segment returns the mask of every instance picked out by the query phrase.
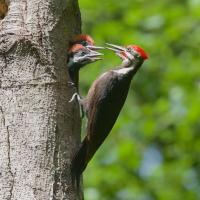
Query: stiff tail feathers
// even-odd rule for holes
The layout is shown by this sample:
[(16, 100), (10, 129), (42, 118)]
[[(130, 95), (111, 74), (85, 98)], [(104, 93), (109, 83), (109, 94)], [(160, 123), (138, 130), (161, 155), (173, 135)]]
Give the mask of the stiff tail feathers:
[(87, 165), (87, 158), (88, 146), (88, 142), (85, 138), (81, 144), (81, 145), (75, 155), (72, 160), (71, 168), (72, 180), (72, 184), (75, 188), (76, 186), (79, 191), (80, 181), (81, 176)]

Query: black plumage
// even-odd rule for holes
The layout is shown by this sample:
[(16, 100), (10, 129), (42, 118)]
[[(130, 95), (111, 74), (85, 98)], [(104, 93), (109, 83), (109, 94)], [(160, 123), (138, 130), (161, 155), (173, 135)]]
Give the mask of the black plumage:
[[(73, 178), (76, 182), (77, 186), (79, 186), (80, 176), (85, 169), (87, 165), (106, 138), (110, 132), (114, 125), (124, 104), (127, 97), (130, 86), (131, 81), (133, 77), (144, 61), (148, 56), (142, 51), (142, 55), (135, 50), (135, 46), (133, 46), (130, 53), (130, 48), (128, 48), (128, 52), (123, 52), (127, 49), (123, 49), (121, 53), (117, 48), (117, 53), (123, 60), (122, 64), (117, 68), (104, 73), (98, 78), (94, 82), (89, 90), (88, 94), (86, 98), (82, 100), (82, 104), (88, 118), (87, 127), (87, 134), (80, 146), (72, 161), (72, 172)], [(141, 51), (141, 49), (138, 50)]]

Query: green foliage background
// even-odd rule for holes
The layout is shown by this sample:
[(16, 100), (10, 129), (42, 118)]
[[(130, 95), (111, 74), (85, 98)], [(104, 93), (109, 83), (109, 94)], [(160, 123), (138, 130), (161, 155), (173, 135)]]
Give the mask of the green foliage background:
[[(196, 200), (200, 199), (200, 79), (200, 0), (157, 0), (153, 1), (143, 0), (103, 0), (99, 1), (79, 0), (83, 24), (83, 32), (92, 35), (98, 45), (102, 45), (106, 42), (122, 45), (129, 44), (137, 44), (143, 47), (149, 54), (149, 60), (144, 63), (142, 68), (133, 80), (131, 89), (124, 107), (111, 133), (88, 167), (84, 174), (85, 194), (85, 200)], [(92, 82), (98, 75), (120, 63), (119, 59), (112, 52), (104, 51), (105, 59), (95, 64), (90, 65), (80, 71), (81, 93), (85, 95)]]

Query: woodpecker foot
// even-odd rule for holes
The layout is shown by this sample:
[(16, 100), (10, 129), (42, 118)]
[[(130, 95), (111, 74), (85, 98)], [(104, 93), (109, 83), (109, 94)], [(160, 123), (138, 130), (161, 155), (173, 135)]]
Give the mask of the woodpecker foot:
[(72, 86), (76, 86), (74, 85), (76, 84), (70, 81), (68, 81), (68, 85)]
[(83, 101), (78, 93), (76, 93), (78, 92), (74, 93), (72, 97), (69, 101), (69, 103), (73, 102), (75, 99), (76, 98), (78, 100), (80, 113), (81, 118), (84, 118), (84, 114), (83, 103), (82, 104)]
[(77, 102), (81, 102), (81, 99), (78, 93), (74, 93), (72, 97), (69, 101), (69, 103), (73, 102), (75, 99), (75, 98), (79, 101)]

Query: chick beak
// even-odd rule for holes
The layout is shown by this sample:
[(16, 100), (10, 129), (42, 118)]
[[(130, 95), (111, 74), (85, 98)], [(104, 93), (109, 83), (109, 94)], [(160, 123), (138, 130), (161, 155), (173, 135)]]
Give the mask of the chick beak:
[(106, 48), (98, 46), (91, 45), (87, 45), (87, 48), (91, 50), (101, 50)]
[(102, 60), (102, 58), (98, 56), (103, 56), (103, 54), (92, 50), (91, 49), (89, 54), (87, 54), (87, 57), (91, 59), (93, 61)]

